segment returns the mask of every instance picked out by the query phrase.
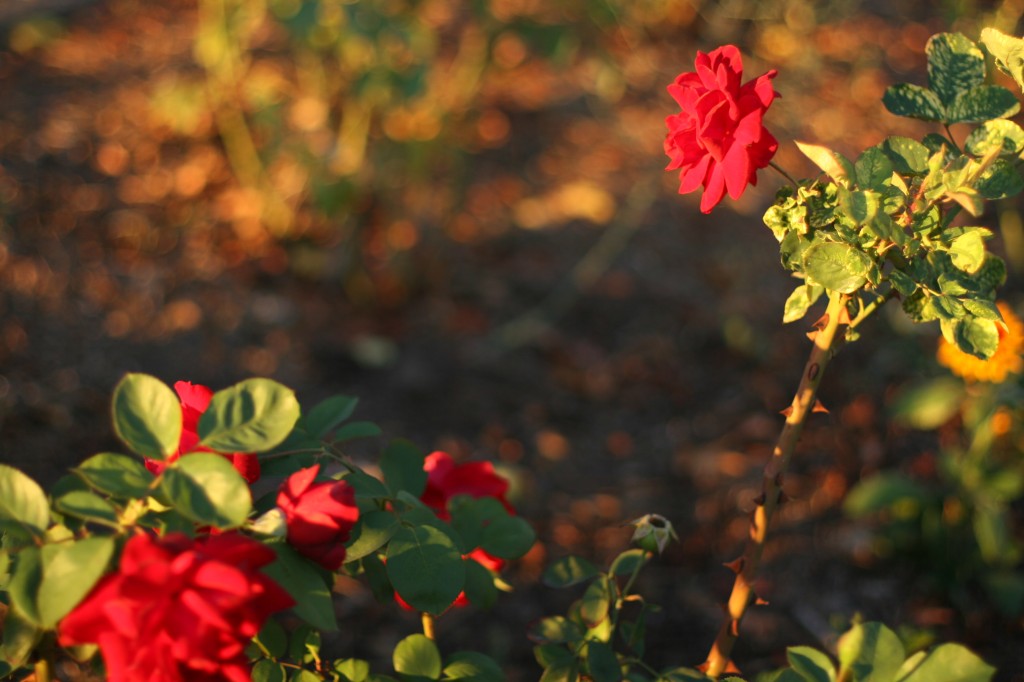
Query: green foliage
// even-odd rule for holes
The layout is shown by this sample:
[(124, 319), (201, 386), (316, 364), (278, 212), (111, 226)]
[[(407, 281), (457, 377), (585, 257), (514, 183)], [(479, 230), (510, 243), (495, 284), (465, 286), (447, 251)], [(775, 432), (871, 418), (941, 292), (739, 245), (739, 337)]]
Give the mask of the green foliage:
[(36, 536), (40, 535), (49, 527), (50, 519), (49, 503), (44, 492), (36, 482), (18, 470), (7, 465), (0, 464), (0, 529), (14, 528)]
[(182, 413), (178, 397), (171, 389), (154, 377), (142, 374), (128, 374), (115, 387), (113, 399), (113, 416), (114, 430), (130, 449), (138, 454), (153, 459), (161, 460), (177, 451), (182, 428)]
[(295, 613), (312, 626), (320, 630), (333, 631), (338, 629), (331, 594), (331, 585), (327, 574), (282, 542), (273, 544), (278, 559), (263, 571), (281, 585), (295, 600)]
[(245, 522), (252, 509), (252, 500), (248, 485), (231, 463), (221, 455), (209, 453), (194, 453), (180, 458), (167, 467), (161, 478), (160, 490), (178, 512), (197, 523), (211, 526), (224, 530), (239, 527)]
[(417, 610), (437, 615), (445, 611), (463, 589), (465, 584), (465, 567), (458, 547), (449, 534), (433, 526), (424, 525), (420, 526), (404, 526), (395, 533), (388, 545), (386, 568), (389, 579), (400, 596)]
[(256, 378), (244, 381), (232, 387), (219, 391), (212, 396), (208, 407), (199, 420), (198, 429), (201, 445), (219, 452), (267, 452), (286, 439), (300, 415), (299, 404), (291, 390), (272, 380)]

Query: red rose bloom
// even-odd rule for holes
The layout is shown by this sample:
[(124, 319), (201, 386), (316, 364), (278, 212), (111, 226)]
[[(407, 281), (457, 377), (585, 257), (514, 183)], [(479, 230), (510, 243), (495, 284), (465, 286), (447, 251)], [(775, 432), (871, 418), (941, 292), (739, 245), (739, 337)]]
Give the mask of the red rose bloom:
[(331, 571), (335, 571), (344, 563), (346, 542), (359, 515), (353, 488), (344, 481), (313, 482), (319, 470), (319, 464), (296, 472), (286, 480), (279, 491), (276, 503), (285, 516), (287, 528), (287, 542), (300, 553)]
[(62, 645), (96, 643), (100, 648), (110, 682), (251, 682), (250, 667), (244, 650), (271, 613), (293, 606), (293, 600), (281, 587), (257, 569), (275, 560), (274, 551), (256, 541), (233, 532), (194, 540), (179, 532), (159, 538), (139, 534), (127, 542), (117, 573), (105, 576), (82, 602), (58, 625), (59, 640)]
[(668, 132), (663, 146), (671, 160), (666, 170), (680, 169), (680, 194), (692, 192), (700, 186), (705, 187), (699, 208), (706, 214), (720, 202), (726, 192), (734, 199), (740, 198), (747, 185), (756, 185), (756, 171), (767, 166), (777, 149), (778, 142), (762, 125), (763, 115), (777, 95), (770, 82), (778, 73), (774, 70), (742, 85), (742, 62), (739, 50), (735, 46), (727, 45), (706, 54), (698, 52), (695, 62), (696, 72), (683, 72), (667, 89), (682, 109), (681, 113), (667, 117)]
[[(160, 474), (167, 464), (174, 461), (183, 455), (195, 452), (212, 452), (207, 448), (199, 446), (198, 423), (202, 415), (206, 410), (213, 394), (212, 390), (204, 386), (178, 380), (173, 386), (180, 399), (183, 418), (182, 431), (177, 452), (168, 457), (166, 461), (145, 460), (146, 467), (154, 474)], [(236, 470), (251, 484), (260, 477), (260, 464), (256, 455), (248, 453), (219, 453), (231, 461)]]
[(496, 473), (491, 462), (473, 462), (456, 464), (451, 456), (438, 450), (425, 458), (424, 468), (428, 473), (427, 485), (420, 499), (443, 520), (451, 520), (447, 507), (448, 501), (456, 495), (468, 495), (474, 498), (489, 497), (497, 498), (511, 513), (513, 509), (505, 498), (508, 487), (508, 481)]

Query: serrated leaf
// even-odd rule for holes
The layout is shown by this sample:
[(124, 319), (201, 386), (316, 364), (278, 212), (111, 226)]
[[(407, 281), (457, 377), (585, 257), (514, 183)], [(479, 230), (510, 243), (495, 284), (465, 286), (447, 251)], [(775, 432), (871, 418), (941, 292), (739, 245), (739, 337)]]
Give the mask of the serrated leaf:
[(417, 610), (437, 615), (445, 611), (465, 587), (465, 566), (458, 548), (453, 540), (444, 532), (432, 526), (420, 525), (413, 527), (402, 527), (393, 536), (388, 546), (386, 567), (388, 576), (397, 593), (411, 606)]
[(841, 154), (825, 147), (796, 141), (796, 145), (804, 155), (835, 181), (843, 185), (847, 185), (850, 179), (855, 178), (855, 169), (853, 164)]
[(808, 248), (803, 255), (804, 271), (807, 277), (828, 290), (843, 293), (853, 293), (867, 282), (867, 276), (873, 264), (870, 257), (846, 244), (831, 242), (819, 242)]
[(597, 575), (599, 571), (590, 561), (577, 556), (568, 556), (560, 559), (551, 564), (545, 571), (542, 579), (545, 584), (551, 587), (559, 588), (577, 584)]
[(421, 634), (413, 634), (400, 641), (396, 646), (393, 653), (393, 664), (396, 672), (403, 676), (408, 676), (416, 678), (435, 680), (439, 679), (442, 669), (442, 662), (440, 654), (436, 645), (432, 640)]
[(920, 664), (899, 682), (989, 682), (995, 674), (996, 669), (986, 663), (979, 657), (964, 646), (957, 644), (944, 644), (939, 646), (924, 657)]
[(50, 524), (50, 511), (46, 495), (40, 486), (31, 478), (16, 468), (0, 463), (0, 520), (11, 521), (34, 535), (41, 535)]
[(945, 117), (945, 109), (938, 95), (933, 91), (914, 84), (902, 83), (888, 87), (882, 99), (885, 108), (895, 115), (920, 119), (930, 121), (942, 121)]
[(283, 587), (297, 603), (293, 608), (295, 613), (313, 627), (319, 630), (332, 631), (338, 630), (330, 587), (325, 581), (324, 575), (311, 562), (283, 543), (273, 543), (269, 545), (274, 549), (277, 555), (277, 560), (261, 570)]
[(959, 95), (948, 110), (947, 117), (949, 123), (982, 122), (994, 119), (1003, 119), (1014, 115), (1020, 111), (1020, 105), (1015, 95), (1010, 91), (1000, 86), (992, 85), (981, 85)]
[(292, 390), (270, 379), (255, 378), (246, 380), (215, 393), (199, 421), (198, 430), (201, 445), (216, 451), (229, 453), (238, 452), (256, 453), (269, 451), (285, 439), (292, 430), (300, 415), (299, 404)]
[(950, 108), (961, 94), (983, 84), (985, 79), (985, 68), (984, 55), (978, 47), (964, 35), (957, 33), (940, 33), (931, 37), (926, 46), (929, 86), (938, 96), (943, 105)]
[(237, 528), (243, 524), (252, 510), (252, 496), (247, 482), (224, 456), (211, 453), (193, 453), (175, 460), (163, 473), (159, 489), (178, 512), (199, 524), (213, 526), (222, 530)]
[(71, 471), (92, 488), (121, 499), (142, 498), (146, 497), (155, 477), (136, 459), (123, 455), (112, 453), (100, 453), (89, 458)]
[(882, 149), (878, 147), (870, 147), (861, 154), (854, 164), (855, 168), (857, 184), (862, 189), (869, 189), (877, 191), (882, 191), (890, 181), (894, 169), (892, 163)]
[(916, 291), (917, 285), (915, 281), (900, 270), (892, 270), (888, 276), (890, 281), (895, 289), (903, 296), (910, 296)]
[(892, 136), (883, 141), (881, 148), (893, 164), (895, 171), (901, 173), (919, 175), (927, 172), (929, 152), (928, 148), (920, 142), (911, 138), (896, 136)]
[(984, 28), (981, 33), (980, 41), (993, 56), (999, 68), (1012, 77), (1023, 90), (1024, 88), (1024, 40), (1006, 34), (994, 28)]
[(891, 682), (905, 659), (904, 647), (896, 634), (880, 623), (871, 622), (856, 625), (839, 638), (838, 651), (840, 666), (839, 677), (852, 673), (851, 678), (861, 682)]
[(112, 399), (113, 426), (116, 434), (133, 452), (152, 459), (162, 460), (177, 451), (182, 429), (182, 413), (179, 399), (173, 390), (157, 379), (149, 375), (133, 373), (126, 376), (116, 385)]
[(825, 653), (806, 646), (796, 646), (787, 648), (787, 659), (793, 670), (797, 672), (808, 682), (834, 682), (836, 677), (835, 668), (831, 660)]

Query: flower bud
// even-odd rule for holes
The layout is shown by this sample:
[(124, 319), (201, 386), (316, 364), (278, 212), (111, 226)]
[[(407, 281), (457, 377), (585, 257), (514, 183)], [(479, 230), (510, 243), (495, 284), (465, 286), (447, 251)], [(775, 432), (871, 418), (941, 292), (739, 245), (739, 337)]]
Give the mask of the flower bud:
[(657, 551), (660, 555), (671, 538), (678, 541), (678, 537), (673, 528), (672, 524), (664, 517), (658, 514), (647, 514), (631, 522), (636, 528), (631, 540), (636, 543), (638, 547), (650, 552)]

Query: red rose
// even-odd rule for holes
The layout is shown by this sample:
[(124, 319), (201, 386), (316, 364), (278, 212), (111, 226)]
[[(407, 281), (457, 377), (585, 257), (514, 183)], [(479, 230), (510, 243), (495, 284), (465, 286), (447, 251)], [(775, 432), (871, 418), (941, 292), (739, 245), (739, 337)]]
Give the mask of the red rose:
[[(449, 521), (451, 517), (447, 507), (449, 500), (456, 495), (468, 495), (475, 498), (493, 497), (499, 500), (511, 514), (514, 510), (505, 497), (508, 487), (508, 481), (496, 473), (491, 462), (475, 462), (456, 464), (451, 456), (441, 451), (436, 451), (425, 458), (424, 468), (428, 473), (427, 485), (420, 499), (442, 520)], [(505, 560), (491, 555), (479, 547), (463, 557), (475, 561), (491, 571), (498, 572), (504, 568)], [(470, 604), (464, 592), (460, 592), (451, 606), (460, 607)], [(396, 592), (395, 597), (400, 606), (409, 610), (413, 609)]]
[[(212, 452), (207, 447), (199, 446), (198, 425), (200, 418), (207, 408), (213, 394), (212, 390), (204, 386), (178, 380), (173, 386), (180, 399), (183, 418), (182, 431), (177, 452), (168, 457), (166, 461), (145, 460), (146, 467), (155, 474), (160, 474), (168, 463), (173, 462), (181, 456), (193, 452)], [(248, 453), (219, 453), (231, 461), (236, 470), (251, 484), (260, 477), (260, 464), (256, 455)]]
[(508, 487), (508, 481), (496, 473), (491, 462), (473, 462), (456, 464), (451, 456), (438, 450), (425, 458), (424, 468), (428, 473), (427, 485), (420, 499), (443, 520), (451, 520), (447, 507), (448, 501), (456, 495), (468, 495), (475, 498), (488, 497), (497, 498), (511, 513), (513, 509), (505, 498)]
[(358, 517), (354, 491), (350, 485), (343, 481), (313, 482), (319, 470), (319, 464), (296, 472), (286, 480), (279, 491), (276, 503), (284, 514), (287, 526), (287, 542), (300, 553), (332, 571), (336, 570), (344, 563), (346, 542)]
[(251, 682), (245, 648), (271, 613), (293, 606), (293, 600), (281, 587), (257, 569), (275, 560), (274, 552), (259, 542), (235, 533), (192, 539), (178, 532), (159, 538), (137, 534), (126, 545), (117, 573), (105, 576), (88, 595), (58, 626), (59, 640), (62, 645), (97, 643), (102, 654), (110, 682)]
[(706, 54), (698, 52), (695, 62), (696, 72), (683, 72), (667, 89), (682, 109), (681, 113), (667, 117), (668, 132), (663, 146), (671, 160), (666, 170), (680, 169), (680, 194), (692, 192), (703, 185), (704, 191), (699, 207), (706, 214), (720, 202), (726, 192), (734, 199), (739, 198), (748, 184), (756, 186), (756, 171), (767, 166), (778, 147), (777, 141), (762, 125), (763, 115), (777, 95), (770, 82), (777, 74), (775, 69), (741, 86), (742, 62), (739, 50), (735, 46), (727, 45)]

